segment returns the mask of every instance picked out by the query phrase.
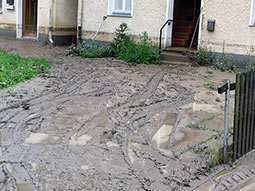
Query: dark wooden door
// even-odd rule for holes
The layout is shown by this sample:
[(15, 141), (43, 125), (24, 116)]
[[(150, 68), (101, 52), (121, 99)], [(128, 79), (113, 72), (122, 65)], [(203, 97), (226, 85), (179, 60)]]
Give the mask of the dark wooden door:
[(23, 36), (36, 37), (37, 35), (37, 15), (38, 15), (37, 11), (37, 7), (38, 3), (36, 2), (39, 0), (23, 0), (23, 31)]

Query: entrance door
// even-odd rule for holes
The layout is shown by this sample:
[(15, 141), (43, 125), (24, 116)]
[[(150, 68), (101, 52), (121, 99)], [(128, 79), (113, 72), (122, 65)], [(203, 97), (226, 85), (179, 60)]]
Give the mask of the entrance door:
[(37, 37), (37, 2), (39, 0), (23, 0), (23, 25), (22, 29), (23, 37)]
[(201, 0), (177, 0), (179, 1), (175, 1), (174, 10), (174, 22), (172, 38), (172, 46), (177, 46), (188, 47), (191, 43), (195, 45), (196, 43), (197, 38), (192, 42), (191, 41), (193, 34), (196, 38), (197, 36), (197, 31), (199, 30), (195, 30), (200, 12), (200, 8)]

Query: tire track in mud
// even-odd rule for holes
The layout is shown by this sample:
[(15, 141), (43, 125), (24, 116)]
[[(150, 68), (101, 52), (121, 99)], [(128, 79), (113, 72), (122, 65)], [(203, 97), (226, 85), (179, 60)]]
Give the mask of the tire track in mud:
[[(115, 108), (114, 113), (118, 114), (114, 116), (111, 115), (112, 121), (119, 122), (121, 121), (123, 126), (122, 129), (124, 130), (123, 134), (127, 130), (132, 131), (133, 124), (137, 121), (144, 119), (144, 124), (139, 127), (143, 127), (146, 125), (146, 121), (148, 121), (148, 116), (146, 115), (138, 116), (133, 114), (129, 115), (127, 111), (125, 111), (126, 113), (121, 115), (120, 113), (127, 108), (132, 109), (138, 110), (150, 106), (150, 104), (147, 105), (143, 102), (148, 101), (153, 97), (156, 90), (159, 84), (162, 80), (166, 72), (160, 71), (155, 74), (149, 81), (145, 87), (143, 91), (139, 92), (135, 95), (131, 96), (122, 106), (121, 104), (119, 109)], [(121, 143), (123, 144), (122, 149), (123, 158), (132, 170), (132, 174), (138, 179), (141, 185), (144, 190), (155, 190), (157, 186), (158, 190), (161, 184), (159, 184), (153, 188), (152, 184), (156, 180), (151, 180), (143, 176), (143, 174), (136, 170), (132, 164), (128, 155), (128, 147), (129, 143), (126, 138), (127, 137), (122, 137)], [(163, 177), (163, 180), (167, 182), (172, 182), (168, 184), (168, 189), (175, 189), (173, 183), (174, 182), (176, 183), (175, 187), (179, 187), (187, 185), (189, 181), (182, 176), (178, 177), (175, 176), (171, 179), (168, 177)], [(162, 162), (152, 156), (148, 156), (143, 159), (150, 160), (156, 166)], [(151, 146), (148, 142), (148, 137), (144, 137), (144, 140), (138, 139), (140, 140), (132, 140), (137, 141), (142, 144)], [(148, 155), (148, 153), (140, 151), (141, 155), (136, 157), (141, 158), (145, 156), (143, 155)], [(177, 159), (169, 157), (164, 156), (168, 161), (175, 160)], [(167, 187), (161, 185), (163, 187), (160, 189), (167, 189)], [(142, 136), (148, 134), (143, 131)], [(157, 152), (158, 154), (162, 154), (158, 151)], [(159, 170), (159, 167), (157, 167), (157, 170)], [(124, 118), (120, 116), (125, 116)], [(112, 119), (115, 118), (115, 120)]]
[[(125, 98), (114, 102), (118, 93), (116, 90), (118, 81), (110, 83), (112, 77), (104, 78), (112, 73), (108, 71), (95, 71), (87, 70), (86, 75), (83, 75), (81, 79), (77, 80), (80, 77), (70, 77), (70, 83), (64, 85), (59, 88), (27, 101), (25, 103), (31, 105), (28, 111), (20, 107), (15, 109), (14, 114), (12, 108), (1, 110), (0, 115), (0, 119), (9, 122), (0, 124), (0, 129), (10, 129), (15, 134), (14, 141), (3, 148), (22, 143), (29, 132), (37, 132), (46, 129), (42, 125), (44, 121), (52, 118), (60, 111), (60, 115), (63, 109), (70, 107), (75, 100), (80, 98), (89, 103), (96, 104), (95, 97), (103, 97), (102, 103), (98, 102), (97, 110), (80, 121), (80, 125), (74, 127), (64, 135), (64, 143), (58, 148), (55, 146), (44, 146), (39, 156), (43, 157), (41, 165), (51, 164), (55, 159), (53, 155), (45, 159), (47, 152), (54, 152), (62, 154), (70, 152), (69, 149), (75, 149), (66, 146), (72, 136), (76, 134), (77, 139), (85, 134), (95, 134), (90, 144), (83, 146), (88, 150), (96, 148), (105, 155), (105, 148), (101, 145), (97, 146), (97, 143), (103, 141), (102, 135), (103, 129), (112, 136), (111, 140), (118, 143), (120, 149), (116, 149), (118, 161), (125, 161), (127, 167), (123, 168), (124, 173), (119, 176), (114, 174), (110, 175), (102, 171), (92, 169), (87, 171), (86, 177), (95, 176), (97, 181), (92, 184), (100, 190), (115, 190), (122, 187), (125, 190), (135, 190), (180, 189), (188, 184), (188, 173), (182, 170), (183, 166), (173, 157), (164, 155), (151, 145), (151, 138), (146, 129), (150, 125), (149, 121), (155, 113), (176, 111), (179, 106), (192, 100), (192, 94), (186, 89), (176, 84), (168, 84), (169, 88), (176, 89), (177, 96), (168, 97), (158, 92), (158, 86), (163, 80), (167, 72), (162, 70), (156, 70), (149, 78), (142, 89), (132, 94), (126, 94)], [(43, 178), (49, 167), (38, 172), (32, 183), (47, 190), (47, 181)], [(81, 180), (75, 180), (78, 182), (69, 183), (66, 187), (78, 189), (85, 188)], [(57, 161), (62, 168), (70, 160), (67, 156), (62, 159)], [(82, 93), (83, 85), (87, 83), (88, 86), (96, 86), (95, 91), (89, 89)], [(132, 162), (130, 158), (130, 151), (136, 157), (136, 161)], [(146, 174), (146, 170), (156, 173), (157, 177)], [(114, 104), (108, 107), (105, 102), (110, 99)], [(133, 146), (137, 143), (139, 146), (147, 148), (144, 150)], [(60, 179), (54, 176), (61, 184), (67, 177)], [(87, 160), (86, 156), (79, 155), (74, 158), (80, 157), (81, 163), (83, 157)], [(24, 155), (25, 155), (35, 148), (29, 148)], [(172, 169), (171, 164), (177, 165), (176, 169)], [(78, 178), (85, 176), (81, 174), (76, 174)], [(73, 171), (69, 169), (63, 172), (69, 173)], [(93, 158), (89, 160), (100, 160), (99, 158)], [(39, 184), (38, 179), (45, 183)], [(48, 127), (48, 131), (54, 131)], [(83, 187), (77, 186), (80, 183)], [(52, 169), (53, 173), (57, 169)], [(101, 184), (99, 180), (104, 180)], [(112, 152), (112, 149), (106, 148)], [(116, 168), (115, 165), (110, 168)], [(113, 182), (108, 178), (111, 177)], [(49, 151), (47, 149), (53, 149)]]

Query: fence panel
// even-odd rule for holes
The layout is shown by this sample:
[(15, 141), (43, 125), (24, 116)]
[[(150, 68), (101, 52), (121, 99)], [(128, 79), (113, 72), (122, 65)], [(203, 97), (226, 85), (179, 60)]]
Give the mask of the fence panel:
[(255, 148), (255, 91), (255, 72), (248, 72), (246, 73), (237, 74), (236, 79), (236, 85), (235, 90), (236, 88), (235, 99), (235, 110), (234, 123), (233, 146), (233, 157), (234, 161)]

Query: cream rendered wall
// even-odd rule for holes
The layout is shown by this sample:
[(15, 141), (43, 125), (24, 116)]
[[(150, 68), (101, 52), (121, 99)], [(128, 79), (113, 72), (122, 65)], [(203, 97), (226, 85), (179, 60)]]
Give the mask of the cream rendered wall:
[[(223, 41), (225, 41), (225, 45), (224, 49), (225, 53), (240, 54), (246, 54), (255, 55), (255, 27), (249, 27), (250, 14), (251, 4), (251, 0), (204, 0), (204, 7), (203, 9), (205, 13), (203, 21), (203, 28), (201, 32), (201, 47), (209, 49), (213, 51), (221, 53), (223, 49)], [(216, 24), (214, 32), (207, 32), (207, 19), (216, 19)]]
[(39, 13), (38, 11), (39, 29), (39, 33), (42, 34), (48, 34), (49, 28), (49, 16), (50, 12), (49, 14), (50, 6), (50, 1), (53, 1), (51, 0), (38, 0), (38, 9)]
[[(166, 16), (167, 0), (133, 0), (133, 14), (132, 18), (121, 17), (109, 16), (102, 26), (96, 39), (94, 40), (105, 41), (111, 41), (113, 38), (113, 34), (118, 27), (123, 22), (127, 23), (131, 34), (136, 36), (139, 35), (145, 31), (155, 40), (158, 40), (159, 34), (159, 30), (166, 20)], [(103, 21), (103, 16), (108, 14), (108, 0), (99, 0), (95, 1), (89, 0), (83, 0), (83, 11), (82, 26), (83, 30), (82, 37), (84, 39), (89, 39), (93, 38), (96, 32), (99, 28)]]
[(16, 7), (17, 1), (15, 1), (15, 9), (13, 10), (7, 10), (6, 0), (3, 0), (3, 8), (0, 14), (0, 28), (4, 28), (9, 29), (16, 30)]
[(55, 5), (54, 22), (53, 24), (55, 29), (57, 30), (58, 34), (64, 35), (73, 34), (77, 21), (77, 20), (78, 0), (55, 0)]
[(64, 28), (69, 27), (71, 28), (76, 26), (77, 20), (77, 14), (78, 4), (78, 0), (55, 0), (56, 2), (56, 15), (55, 13), (56, 18), (55, 22), (57, 23), (54, 25), (58, 28)]

